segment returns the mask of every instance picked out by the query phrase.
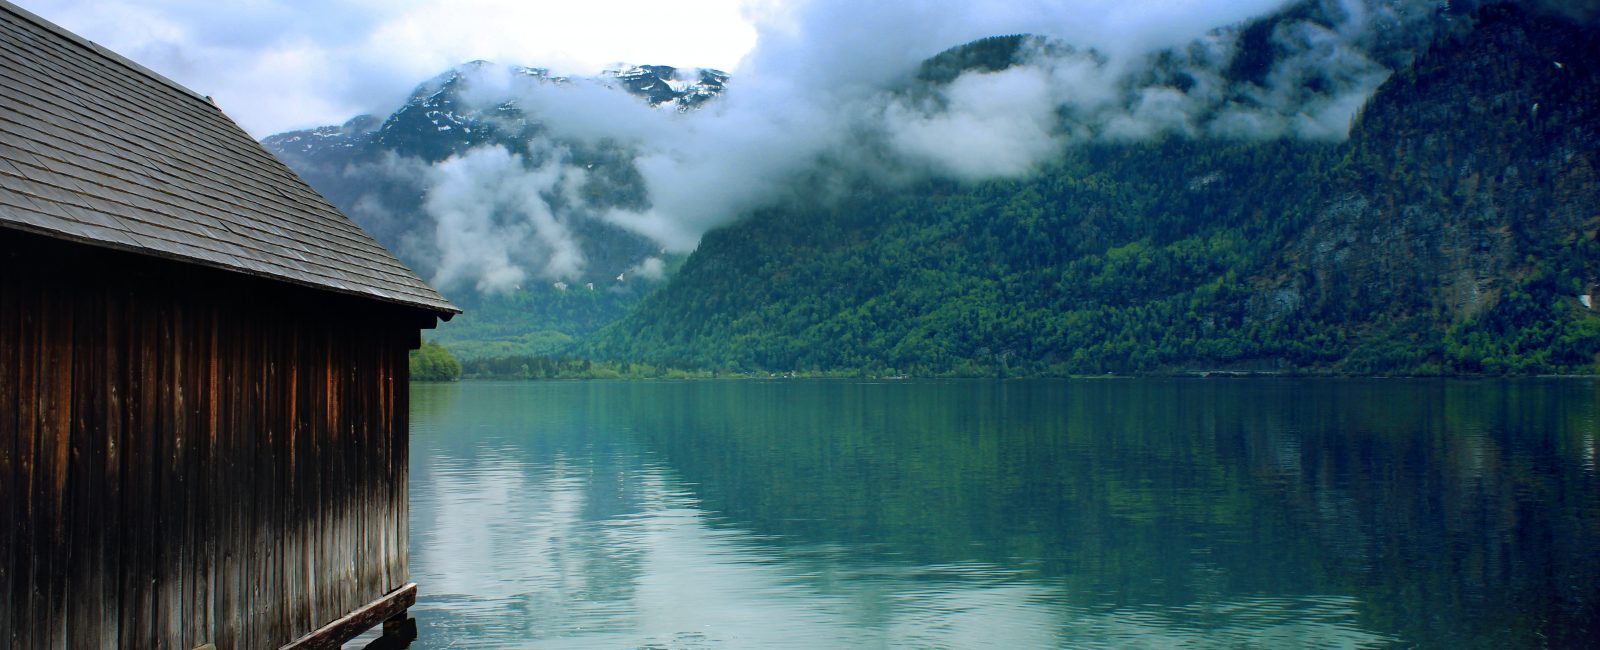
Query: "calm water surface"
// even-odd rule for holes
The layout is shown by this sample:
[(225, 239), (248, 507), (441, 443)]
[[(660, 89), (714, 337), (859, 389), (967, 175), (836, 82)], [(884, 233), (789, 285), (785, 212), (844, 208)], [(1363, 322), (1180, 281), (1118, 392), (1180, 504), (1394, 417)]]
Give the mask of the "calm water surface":
[(1304, 380), (862, 381), (748, 381), (417, 384), (412, 389), (411, 557), (421, 637), (412, 647), (693, 648), (1391, 647), (1576, 647), (1600, 637), (1600, 383), (1584, 380), (1504, 381)]

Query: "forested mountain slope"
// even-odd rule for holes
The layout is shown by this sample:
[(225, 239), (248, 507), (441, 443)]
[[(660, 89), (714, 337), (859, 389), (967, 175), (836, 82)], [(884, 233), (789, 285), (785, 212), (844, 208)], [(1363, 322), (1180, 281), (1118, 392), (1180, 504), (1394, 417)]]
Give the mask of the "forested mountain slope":
[(1038, 173), (1015, 180), (887, 182), (819, 173), (810, 180), (827, 200), (789, 202), (707, 235), (670, 284), (581, 348), (595, 358), (741, 370), (859, 369), (870, 372), (1092, 374), (1227, 368), (1378, 373), (1594, 371), (1600, 326), (1586, 299), (1600, 279), (1600, 188), (1595, 171), (1600, 83), (1595, 32), (1562, 18), (1500, 4), (1458, 21), (1428, 51), (1387, 79), (1341, 141), (1178, 135), (1074, 145)]

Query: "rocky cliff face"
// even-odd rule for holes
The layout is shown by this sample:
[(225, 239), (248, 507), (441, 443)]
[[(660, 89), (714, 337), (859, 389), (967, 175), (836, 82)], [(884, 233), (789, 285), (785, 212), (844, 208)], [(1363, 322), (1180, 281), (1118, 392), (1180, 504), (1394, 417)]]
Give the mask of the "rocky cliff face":
[(1377, 313), (1403, 316), (1425, 304), (1459, 323), (1481, 315), (1542, 262), (1565, 263), (1583, 288), (1592, 284), (1600, 271), (1594, 259), (1564, 259), (1563, 249), (1595, 239), (1600, 222), (1600, 179), (1596, 170), (1600, 108), (1600, 42), (1595, 33), (1555, 18), (1530, 15), (1508, 5), (1481, 11), (1476, 27), (1444, 38), (1412, 66), (1396, 74), (1379, 90), (1353, 130), (1346, 157), (1311, 224), (1286, 252), (1278, 267), (1280, 280), (1270, 290), (1280, 304), (1305, 305), (1314, 315), (1338, 317)]

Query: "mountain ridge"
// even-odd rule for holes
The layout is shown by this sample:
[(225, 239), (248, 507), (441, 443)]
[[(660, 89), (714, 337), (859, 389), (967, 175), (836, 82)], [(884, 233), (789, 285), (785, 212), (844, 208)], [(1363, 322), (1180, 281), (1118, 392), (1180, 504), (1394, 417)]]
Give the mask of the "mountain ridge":
[[(1559, 16), (1510, 3), (1418, 14), (1411, 4), (1375, 18), (1416, 33), (1382, 32), (1355, 58), (1324, 43), (1352, 20), (1341, 4), (1305, 0), (1228, 30), (1231, 47), (1210, 40), (1154, 54), (1147, 67), (1109, 85), (1109, 101), (1057, 105), (1056, 152), (989, 178), (951, 159), (936, 141), (913, 141), (928, 170), (906, 174), (892, 152), (901, 136), (924, 137), (956, 108), (970, 110), (995, 83), (1066, 71), (1107, 81), (1107, 56), (1034, 35), (996, 36), (953, 47), (925, 60), (887, 92), (885, 114), (927, 127), (916, 133), (858, 133), (868, 164), (824, 156), (734, 223), (707, 232), (694, 254), (673, 256), (606, 216), (609, 209), (644, 215), (650, 206), (634, 145), (613, 140), (570, 138), (547, 127), (536, 107), (473, 90), (507, 76), (544, 88), (601, 85), (633, 95), (641, 104), (690, 116), (727, 89), (728, 74), (657, 66), (618, 67), (599, 81), (552, 77), (546, 70), (471, 62), (426, 81), (394, 115), (268, 137), (269, 145), (391, 248), (435, 278), (458, 278), (440, 244), (465, 217), (502, 221), (498, 202), (476, 217), (472, 205), (440, 203), (452, 183), (472, 183), (492, 201), (534, 202), (533, 221), (555, 229), (500, 248), (515, 266), (479, 269), (506, 282), (457, 290), (469, 313), (435, 336), (464, 357), (577, 355), (618, 363), (741, 371), (879, 372), (936, 375), (1159, 373), (1207, 369), (1364, 374), (1594, 372), (1600, 325), (1590, 311), (1600, 279), (1594, 164), (1594, 31)], [(1343, 67), (1318, 68), (1314, 60), (1344, 56)]]
[(1168, 137), (1149, 143), (1080, 145), (1034, 179), (971, 183), (926, 182), (904, 192), (868, 191), (838, 207), (785, 205), (708, 235), (671, 284), (580, 349), (597, 358), (746, 371), (855, 369), (893, 374), (1079, 374), (1167, 372), (1207, 368), (1383, 374), (1594, 372), (1600, 322), (1582, 301), (1600, 277), (1594, 166), (1597, 77), (1588, 64), (1598, 52), (1594, 32), (1561, 18), (1511, 5), (1492, 5), (1473, 14), (1471, 28), (1458, 24), (1378, 88), (1343, 143)]
[[(264, 145), (419, 273), (429, 278), (469, 312), (433, 334), (467, 356), (551, 351), (619, 317), (678, 262), (651, 241), (604, 219), (606, 209), (639, 210), (649, 204), (627, 144), (564, 138), (548, 129), (543, 116), (514, 96), (592, 88), (619, 91), (654, 109), (679, 112), (696, 111), (723, 95), (731, 76), (715, 69), (684, 69), (659, 65), (619, 66), (590, 79), (558, 76), (545, 69), (474, 61), (456, 66), (419, 84), (402, 105), (386, 117), (362, 114), (339, 125), (292, 131), (263, 138)], [(512, 197), (481, 216), (489, 226), (506, 225), (530, 209), (543, 214), (546, 229), (527, 236), (532, 250), (508, 250), (513, 266), (538, 269), (547, 257), (565, 254), (578, 261), (543, 276), (528, 275), (489, 289), (450, 283), (443, 219), (474, 211), (471, 196), (447, 205), (439, 197), (461, 179), (447, 173), (453, 162), (506, 175), (507, 183), (528, 182), (556, 174), (556, 179), (523, 198)], [(497, 91), (512, 93), (511, 100), (496, 96)]]

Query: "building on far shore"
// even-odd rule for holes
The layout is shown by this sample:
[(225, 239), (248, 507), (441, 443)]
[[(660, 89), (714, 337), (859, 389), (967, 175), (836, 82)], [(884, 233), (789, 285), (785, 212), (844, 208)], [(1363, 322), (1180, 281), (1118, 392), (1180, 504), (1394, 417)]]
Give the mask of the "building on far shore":
[(206, 98), (0, 0), (0, 497), (0, 648), (217, 648), (331, 647), (379, 623), (402, 633), (417, 589), (408, 579), (408, 350), (418, 347), (420, 330), (460, 312), (266, 151)]

